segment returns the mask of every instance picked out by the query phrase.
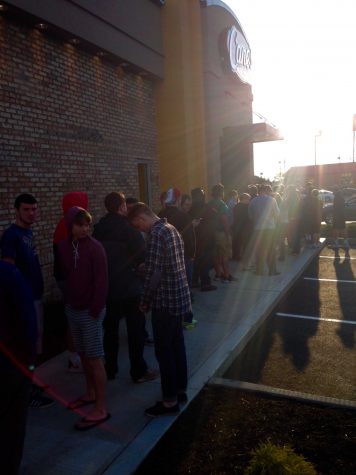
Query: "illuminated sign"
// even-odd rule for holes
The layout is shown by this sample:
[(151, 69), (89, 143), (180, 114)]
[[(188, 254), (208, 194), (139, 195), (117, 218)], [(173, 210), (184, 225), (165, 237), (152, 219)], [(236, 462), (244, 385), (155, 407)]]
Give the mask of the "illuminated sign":
[(243, 82), (250, 83), (251, 63), (251, 51), (249, 46), (245, 38), (239, 30), (234, 26), (227, 31), (227, 43), (228, 54), (231, 71), (236, 74)]

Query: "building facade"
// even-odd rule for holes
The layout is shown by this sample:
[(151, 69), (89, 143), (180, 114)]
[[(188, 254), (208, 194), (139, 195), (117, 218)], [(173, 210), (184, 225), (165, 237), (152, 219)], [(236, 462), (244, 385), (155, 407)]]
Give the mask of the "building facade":
[(251, 52), (247, 38), (235, 14), (220, 0), (59, 0), (0, 0), (0, 234), (11, 223), (14, 214), (13, 205), (15, 197), (22, 192), (32, 193), (38, 200), (41, 213), (35, 232), (47, 288), (47, 296), (55, 287), (52, 275), (52, 237), (55, 226), (62, 214), (61, 203), (64, 194), (71, 191), (86, 191), (89, 196), (89, 210), (96, 221), (104, 211), (103, 200), (108, 191), (120, 190), (158, 208), (160, 191), (174, 185), (186, 192), (201, 185), (207, 190), (215, 183), (222, 181), (227, 189), (239, 187), (250, 182), (253, 175), (253, 142), (278, 138), (277, 131), (265, 123), (252, 124), (252, 96), (250, 80)]
[(285, 174), (284, 179), (285, 184), (291, 184), (299, 186), (303, 186), (308, 182), (313, 184), (316, 188), (332, 190), (334, 186), (345, 187), (356, 187), (356, 163), (352, 162), (347, 163), (335, 163), (331, 164), (303, 166), (290, 168)]
[(281, 139), (279, 131), (266, 123), (253, 124), (251, 77), (251, 51), (246, 35), (234, 12), (222, 0), (168, 0), (162, 11), (163, 39), (165, 60), (164, 79), (157, 87), (158, 148), (162, 189), (175, 185), (187, 191), (200, 185), (209, 190), (213, 184), (222, 181), (227, 189), (240, 188), (251, 182), (254, 174), (253, 165), (253, 142)]
[[(69, 1), (65, 0), (41, 1), (14, 0), (1, 4), (0, 15), (0, 199), (0, 234), (12, 221), (14, 213), (13, 205), (15, 197), (22, 192), (32, 193), (39, 201), (40, 217), (35, 232), (48, 293), (55, 288), (52, 276), (52, 237), (55, 226), (62, 214), (61, 203), (63, 194), (72, 191), (86, 191), (89, 196), (89, 209), (96, 221), (103, 212), (103, 200), (108, 191), (119, 190), (150, 203), (159, 195), (159, 170), (156, 141), (155, 83), (163, 77), (163, 57), (161, 37), (161, 7), (150, 0), (132, 0), (128, 2), (83, 0)], [(148, 20), (154, 28), (145, 27)]]

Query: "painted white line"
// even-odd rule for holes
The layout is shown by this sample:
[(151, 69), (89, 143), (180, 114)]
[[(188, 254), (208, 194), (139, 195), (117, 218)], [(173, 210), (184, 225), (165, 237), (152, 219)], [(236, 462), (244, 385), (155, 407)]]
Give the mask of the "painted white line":
[(356, 280), (348, 280), (334, 279), (316, 278), (308, 277), (304, 277), (304, 280), (315, 281), (328, 282), (332, 282), (347, 283), (356, 284)]
[(351, 409), (356, 409), (356, 401), (340, 399), (324, 396), (314, 395), (312, 394), (278, 388), (252, 383), (241, 381), (237, 381), (229, 379), (214, 377), (209, 382), (210, 385), (214, 385), (249, 391), (275, 396), (282, 396), (287, 398), (305, 402), (321, 404), (323, 405)]
[(335, 319), (330, 319), (326, 318), (301, 315), (293, 314), (279, 312), (275, 314), (281, 317), (296, 318), (309, 320), (313, 320), (329, 322), (344, 324), (347, 324), (356, 325), (356, 321), (345, 320)]
[(319, 258), (329, 259), (333, 259), (333, 260), (337, 259), (352, 260), (356, 260), (356, 257), (343, 256), (337, 255), (339, 256), (319, 256)]

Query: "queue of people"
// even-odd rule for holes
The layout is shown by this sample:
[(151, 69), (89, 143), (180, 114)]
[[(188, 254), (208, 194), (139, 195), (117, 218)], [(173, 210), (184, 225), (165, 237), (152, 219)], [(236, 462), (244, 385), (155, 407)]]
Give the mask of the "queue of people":
[[(133, 383), (144, 383), (161, 377), (162, 399), (144, 411), (150, 417), (177, 414), (187, 399), (187, 363), (183, 331), (193, 329), (197, 323), (192, 310), (193, 288), (199, 288), (203, 292), (218, 291), (212, 280), (227, 284), (237, 280), (230, 272), (231, 260), (239, 261), (243, 271), (253, 271), (256, 276), (278, 276), (277, 262), (286, 259), (286, 242), (291, 254), (299, 254), (303, 237), (306, 245), (314, 247), (319, 245), (321, 209), (317, 191), (308, 186), (301, 192), (294, 186), (274, 190), (268, 185), (249, 185), (242, 194), (233, 189), (225, 202), (224, 185), (218, 184), (212, 188), (211, 199), (207, 201), (204, 189), (194, 188), (189, 195), (182, 195), (179, 189), (173, 187), (161, 194), (161, 210), (156, 214), (144, 203), (118, 192), (111, 192), (105, 198), (104, 203), (107, 213), (95, 224), (92, 236), (90, 230), (92, 218), (86, 193), (68, 193), (63, 198), (63, 216), (55, 230), (53, 241), (54, 261), (54, 275), (63, 296), (68, 327), (67, 344), (69, 352), (69, 369), (78, 369), (84, 372), (86, 384), (81, 396), (68, 403), (68, 408), (75, 411), (85, 406), (91, 407), (89, 413), (75, 424), (75, 430), (90, 430), (111, 418), (106, 403), (106, 382), (116, 378), (118, 373), (119, 321), (125, 319), (127, 331), (130, 373)], [(25, 434), (27, 407), (44, 408), (55, 403), (46, 393), (46, 387), (36, 376), (36, 365), (42, 352), (43, 320), (42, 303), (44, 284), (32, 230), (37, 217), (38, 202), (31, 194), (22, 194), (15, 199), (15, 221), (3, 234), (0, 241), (0, 306), (2, 318), (0, 328), (0, 366), (7, 391), (1, 391), (1, 431), (7, 431), (9, 443), (17, 446), (16, 452), (6, 451), (3, 459), (9, 473), (17, 473)], [(149, 368), (144, 357), (144, 346), (153, 343), (159, 370)], [(335, 222), (335, 239), (343, 232), (345, 224), (341, 215)], [(152, 316), (153, 342), (146, 328), (146, 316), (149, 311)], [(18, 415), (10, 420), (8, 416), (14, 412)]]

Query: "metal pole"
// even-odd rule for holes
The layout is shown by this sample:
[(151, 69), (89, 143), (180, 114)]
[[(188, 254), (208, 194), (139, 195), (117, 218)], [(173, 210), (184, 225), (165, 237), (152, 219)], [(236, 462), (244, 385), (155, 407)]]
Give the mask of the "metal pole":
[(316, 163), (314, 163), (316, 167), (317, 161), (317, 157), (316, 142), (317, 137), (315, 134), (314, 139), (314, 156), (315, 154), (314, 160), (315, 158), (314, 162)]
[(355, 129), (353, 132), (353, 164), (355, 160), (354, 161), (355, 157)]

